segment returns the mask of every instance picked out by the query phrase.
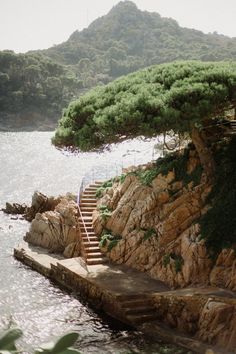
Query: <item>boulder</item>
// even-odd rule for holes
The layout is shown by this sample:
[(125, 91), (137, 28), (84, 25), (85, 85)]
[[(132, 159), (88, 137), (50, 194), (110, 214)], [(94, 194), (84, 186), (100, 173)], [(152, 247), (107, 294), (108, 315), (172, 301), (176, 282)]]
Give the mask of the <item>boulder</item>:
[(33, 245), (40, 246), (54, 252), (63, 253), (65, 257), (77, 257), (80, 253), (80, 232), (78, 226), (78, 219), (79, 213), (77, 204), (72, 199), (71, 201), (68, 197), (60, 198), (60, 202), (55, 206), (54, 210), (48, 211), (41, 213), (37, 213), (31, 224), (29, 232), (27, 232), (24, 238), (25, 241)]

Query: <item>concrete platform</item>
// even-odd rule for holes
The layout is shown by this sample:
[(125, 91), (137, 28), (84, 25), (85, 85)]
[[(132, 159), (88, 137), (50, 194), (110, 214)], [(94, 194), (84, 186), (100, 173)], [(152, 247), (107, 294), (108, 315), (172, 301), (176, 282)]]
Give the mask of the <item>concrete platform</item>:
[[(225, 298), (236, 303), (236, 294), (230, 291), (210, 287), (202, 289), (196, 288), (182, 289), (173, 291), (162, 282), (151, 278), (147, 275), (124, 265), (115, 265), (111, 264), (101, 265), (87, 265), (81, 257), (75, 258), (65, 259), (59, 255), (51, 254), (39, 247), (29, 246), (24, 242), (14, 249), (14, 256), (21, 261), (40, 273), (58, 283), (88, 301), (96, 309), (102, 310), (112, 317), (117, 319), (140, 330), (153, 338), (158, 338), (184, 347), (196, 353), (204, 353), (212, 346), (206, 345), (192, 337), (187, 336), (169, 328), (159, 321), (155, 300), (166, 299), (171, 298), (178, 302), (185, 297), (197, 298), (199, 295), (206, 300), (211, 297)], [(227, 353), (213, 347), (215, 354), (220, 353)]]

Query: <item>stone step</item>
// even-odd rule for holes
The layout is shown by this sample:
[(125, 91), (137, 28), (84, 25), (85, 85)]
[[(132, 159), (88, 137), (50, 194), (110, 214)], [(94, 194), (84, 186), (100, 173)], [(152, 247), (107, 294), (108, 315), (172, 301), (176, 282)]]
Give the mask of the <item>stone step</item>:
[(93, 187), (88, 187), (83, 191), (86, 192), (84, 191), (94, 193), (96, 194), (97, 189), (101, 186), (95, 186)]
[(101, 251), (99, 247), (97, 246), (91, 246), (89, 245), (85, 247), (85, 252), (89, 254), (90, 253), (97, 253), (97, 252), (101, 253)]
[(123, 310), (126, 315), (130, 315), (134, 314), (136, 315), (140, 314), (142, 315), (147, 314), (145, 315), (153, 314), (155, 310), (153, 307), (154, 306), (145, 306), (141, 307), (142, 306), (138, 307), (134, 307), (128, 308), (124, 308), (124, 310)]
[(141, 300), (147, 302), (145, 301), (150, 300), (150, 294), (148, 293), (135, 293), (133, 294), (128, 294), (130, 295), (123, 294), (117, 295), (117, 300), (121, 301), (123, 303), (136, 300)]
[(87, 222), (83, 223), (81, 222), (79, 226), (80, 226), (80, 229), (82, 233), (86, 233), (86, 231), (89, 232), (94, 232), (93, 226), (91, 222), (89, 223), (85, 223)]
[(81, 200), (80, 204), (81, 208), (83, 206), (89, 206), (93, 207), (91, 206), (96, 206), (97, 204), (97, 200), (95, 199), (90, 198), (92, 199), (90, 199), (84, 198), (82, 199)]
[(88, 234), (89, 233), (94, 231), (94, 228), (91, 226), (85, 226), (86, 228), (86, 230), (83, 226), (80, 226), (81, 233), (86, 234), (85, 230), (86, 231), (87, 229)]
[(105, 182), (103, 181), (95, 181), (94, 184), (99, 185), (101, 185)]
[(91, 213), (97, 208), (91, 207), (84, 207), (84, 206), (80, 208), (82, 213), (85, 212), (91, 212)]
[(87, 221), (92, 222), (92, 216), (84, 216), (83, 219), (80, 217), (78, 218), (80, 219), (78, 219), (80, 223), (84, 221), (84, 223), (89, 222)]
[(90, 198), (95, 199), (96, 199), (95, 196), (96, 198), (96, 193), (94, 193), (89, 191), (85, 191), (83, 194), (83, 198), (87, 198), (92, 199)]
[(150, 306), (152, 306), (151, 300), (147, 299), (137, 299), (133, 298), (135, 299), (128, 301), (122, 301), (121, 303), (121, 307), (125, 309), (126, 308), (135, 308), (135, 309), (139, 307)]
[[(83, 201), (85, 199), (87, 199), (87, 202), (85, 203), (96, 204), (97, 204), (97, 200), (95, 195), (89, 194), (87, 194), (83, 196), (83, 200), (82, 198), (80, 202), (80, 207), (84, 204)], [(94, 201), (95, 199), (96, 201), (96, 202)]]
[(86, 228), (88, 227), (92, 227), (93, 226), (92, 222), (92, 218), (91, 220), (83, 220), (79, 221), (79, 224), (81, 228), (84, 228), (84, 224)]
[(92, 241), (90, 242), (86, 241), (84, 242), (83, 243), (84, 247), (87, 248), (88, 246), (91, 247), (98, 247), (99, 243), (99, 241)]
[(90, 231), (89, 232), (86, 228), (87, 231), (81, 231), (81, 235), (82, 237), (87, 236), (87, 234), (90, 236), (96, 236), (96, 233), (95, 235), (94, 230)]
[(97, 183), (95, 184), (91, 184), (87, 187), (85, 189), (87, 190), (88, 187), (89, 189), (92, 188), (98, 188), (104, 183)]
[(138, 315), (133, 314), (127, 315), (127, 319), (133, 324), (140, 324), (146, 322), (153, 321), (157, 320), (157, 315), (154, 313), (150, 313), (152, 314), (136, 314)]
[(98, 241), (97, 237), (95, 236), (91, 236), (87, 237), (85, 236), (83, 237), (82, 238), (83, 242), (89, 242), (90, 241), (91, 242)]
[(96, 258), (94, 259), (101, 257), (102, 257), (102, 253), (100, 252), (101, 253), (96, 252), (94, 253), (90, 252), (92, 253), (86, 253), (86, 257), (87, 261), (89, 259), (93, 259)]
[(82, 211), (81, 209), (82, 217), (91, 217), (92, 219), (92, 211)]
[(97, 257), (99, 258), (89, 259), (86, 260), (87, 265), (96, 265), (105, 263), (105, 259), (101, 257)]

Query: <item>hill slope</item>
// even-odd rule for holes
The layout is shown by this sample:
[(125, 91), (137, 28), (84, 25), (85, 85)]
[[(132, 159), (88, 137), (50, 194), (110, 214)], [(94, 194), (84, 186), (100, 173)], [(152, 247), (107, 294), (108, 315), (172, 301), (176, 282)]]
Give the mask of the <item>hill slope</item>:
[[(157, 64), (177, 60), (197, 59), (205, 61), (236, 60), (236, 38), (230, 38), (222, 35), (212, 34), (207, 35), (199, 31), (180, 27), (176, 21), (172, 19), (163, 18), (157, 13), (144, 12), (139, 10), (132, 1), (122, 1), (117, 5), (106, 15), (94, 21), (88, 28), (81, 31), (75, 31), (66, 42), (48, 49), (18, 55), (8, 51), (0, 52), (0, 129), (19, 127), (32, 127), (37, 129), (41, 124), (37, 120), (46, 118), (53, 128), (62, 108), (66, 106), (71, 99), (78, 96), (86, 90), (97, 85), (103, 85), (121, 76), (153, 64)], [(29, 114), (29, 120), (25, 121), (25, 114)], [(33, 118), (34, 113), (40, 114)]]
[(220, 61), (226, 59), (236, 59), (236, 38), (232, 39), (223, 35), (213, 34), (205, 34), (200, 31), (180, 27), (175, 20), (167, 18), (163, 18), (157, 13), (144, 12), (138, 9), (134, 3), (130, 1), (122, 1), (111, 10), (107, 15), (97, 19), (86, 29), (80, 32), (74, 32), (66, 42), (42, 52), (62, 64), (72, 65), (76, 73), (84, 82), (87, 87), (93, 86), (101, 81), (105, 83), (117, 77), (150, 65), (174, 61), (175, 60), (185, 60), (194, 59), (206, 61)]

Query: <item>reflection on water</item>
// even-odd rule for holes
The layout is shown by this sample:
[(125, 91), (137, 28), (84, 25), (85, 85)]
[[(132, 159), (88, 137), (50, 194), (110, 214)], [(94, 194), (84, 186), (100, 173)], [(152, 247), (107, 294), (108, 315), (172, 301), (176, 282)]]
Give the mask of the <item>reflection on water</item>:
[[(19, 219), (15, 220), (0, 211), (0, 328), (6, 328), (15, 325), (24, 330), (24, 337), (21, 343), (22, 347), (26, 348), (26, 353), (30, 353), (32, 348), (53, 336), (58, 336), (69, 330), (79, 331), (80, 337), (77, 347), (84, 353), (166, 353), (165, 346), (161, 348), (156, 344), (144, 339), (143, 335), (116, 323), (114, 320), (103, 317), (92, 310), (73, 296), (68, 294), (54, 285), (47, 279), (16, 261), (12, 256), (13, 247), (20, 242), (28, 227), (28, 222)], [(34, 191), (39, 190), (47, 194), (56, 195), (71, 192), (76, 193), (81, 179), (85, 173), (93, 173), (96, 179), (104, 179), (103, 171), (114, 174), (121, 166), (127, 166), (138, 162), (142, 163), (151, 159), (153, 142), (134, 141), (115, 146), (110, 152), (74, 154), (60, 151), (51, 146), (50, 141), (51, 133), (35, 133), (0, 133), (0, 207), (4, 206), (6, 201), (15, 202), (29, 202)], [(171, 346), (168, 352), (178, 353), (177, 349)]]

